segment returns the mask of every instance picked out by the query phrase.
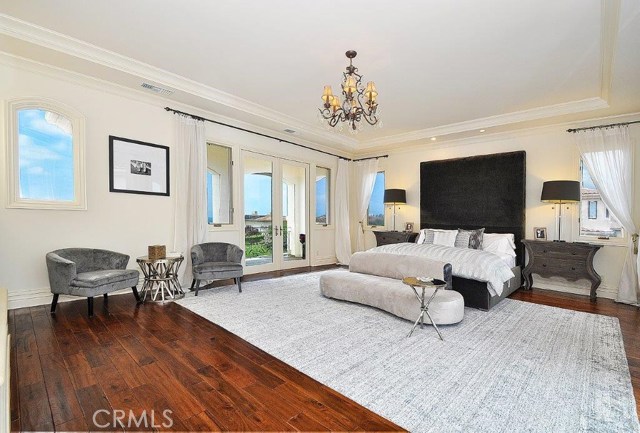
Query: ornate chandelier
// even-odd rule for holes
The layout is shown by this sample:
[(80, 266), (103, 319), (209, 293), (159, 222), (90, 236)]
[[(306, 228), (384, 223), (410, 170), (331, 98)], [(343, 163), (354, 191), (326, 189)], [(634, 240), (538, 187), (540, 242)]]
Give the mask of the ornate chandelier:
[(327, 120), (330, 126), (334, 127), (340, 123), (339, 129), (342, 130), (342, 122), (347, 122), (351, 132), (356, 133), (358, 129), (362, 129), (362, 123), (358, 123), (363, 119), (371, 125), (377, 125), (382, 126), (382, 122), (379, 123), (377, 108), (378, 107), (377, 100), (378, 93), (373, 81), (368, 82), (365, 89), (361, 83), (363, 76), (357, 73), (358, 69), (352, 64), (352, 59), (356, 57), (357, 51), (350, 50), (345, 53), (350, 63), (346, 68), (346, 72), (343, 72), (342, 94), (344, 99), (341, 103), (339, 95), (334, 95), (330, 85), (324, 86), (324, 90), (322, 95), (323, 107), (319, 109), (322, 120)]

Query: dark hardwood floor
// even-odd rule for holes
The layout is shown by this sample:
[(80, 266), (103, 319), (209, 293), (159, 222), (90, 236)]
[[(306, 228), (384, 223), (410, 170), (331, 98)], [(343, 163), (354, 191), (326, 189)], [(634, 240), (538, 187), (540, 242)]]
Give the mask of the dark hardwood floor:
[[(187, 431), (402, 431), (398, 426), (312, 379), (216, 325), (173, 303), (163, 305), (151, 303), (137, 306), (132, 294), (109, 297), (107, 311), (101, 297), (95, 300), (95, 316), (88, 319), (85, 299), (58, 304), (56, 316), (50, 315), (48, 306), (10, 310), (9, 325), (12, 336), (11, 371), (11, 418), (13, 431), (164, 430)], [(117, 417), (124, 414), (124, 427), (113, 428), (114, 412)], [(140, 428), (136, 425), (146, 412), (147, 419)], [(169, 409), (172, 426), (163, 413)], [(155, 415), (153, 426), (150, 418), (151, 410)]]
[[(107, 310), (102, 299), (96, 299), (95, 317), (87, 318), (85, 300), (61, 303), (55, 316), (50, 315), (46, 306), (10, 310), (10, 331), (12, 335), (11, 372), (11, 417), (13, 431), (89, 430), (274, 431), (292, 430), (307, 431), (400, 431), (399, 427), (294, 369), (218, 326), (175, 304), (164, 305), (149, 303), (137, 307), (132, 294), (109, 297)], [(601, 298), (592, 303), (588, 297), (534, 289), (531, 293), (521, 290), (511, 295), (513, 299), (619, 317), (636, 399), (640, 403), (640, 311), (636, 308)], [(113, 428), (114, 415), (123, 417), (124, 427)], [(263, 274), (245, 278), (249, 280), (271, 277), (276, 274)], [(163, 414), (170, 409), (171, 427)], [(136, 427), (145, 414), (146, 422)]]

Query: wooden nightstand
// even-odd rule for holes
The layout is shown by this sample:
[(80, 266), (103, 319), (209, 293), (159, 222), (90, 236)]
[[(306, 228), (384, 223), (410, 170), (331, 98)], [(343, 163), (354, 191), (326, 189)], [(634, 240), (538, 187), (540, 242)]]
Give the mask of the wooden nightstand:
[(377, 246), (406, 242), (415, 242), (417, 237), (418, 233), (409, 232), (389, 231), (374, 231), (375, 236), (376, 238)]
[(555, 242), (547, 241), (522, 240), (528, 254), (528, 262), (523, 271), (523, 276), (525, 283), (525, 289), (530, 290), (533, 284), (532, 272), (544, 277), (557, 276), (572, 281), (586, 279), (591, 281), (590, 300), (596, 300), (596, 291), (601, 282), (601, 278), (593, 267), (593, 258), (601, 246), (585, 243)]

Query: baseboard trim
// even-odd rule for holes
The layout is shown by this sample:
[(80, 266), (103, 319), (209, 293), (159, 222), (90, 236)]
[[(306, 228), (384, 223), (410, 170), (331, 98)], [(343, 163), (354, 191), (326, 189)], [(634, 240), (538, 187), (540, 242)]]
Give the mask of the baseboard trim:
[[(536, 288), (561, 292), (590, 296), (590, 288), (573, 285), (559, 283), (557, 282), (539, 281), (539, 279), (534, 279), (533, 288), (536, 289)], [(618, 289), (601, 285), (596, 292), (597, 297), (616, 300)]]
[(315, 257), (311, 266), (319, 266), (335, 264), (337, 263), (337, 258), (334, 256), (325, 256), (321, 257)]
[[(43, 287), (45, 288), (28, 289), (16, 291), (9, 291), (8, 296), (8, 309), (13, 309), (38, 306), (51, 304), (52, 300), (52, 294), (49, 287)], [(58, 302), (66, 302), (83, 299), (83, 297), (64, 295), (60, 295)], [(117, 295), (131, 293), (131, 288), (127, 288), (112, 292), (108, 295)], [(142, 287), (143, 278), (139, 279), (138, 287)]]
[[(24, 290), (19, 293), (9, 293), (8, 308), (9, 310), (13, 309), (31, 307), (51, 304), (52, 300), (52, 294), (49, 288), (40, 289)], [(87, 298), (67, 295), (60, 295), (57, 303), (73, 301)], [(127, 289), (123, 289), (109, 293), (109, 296), (119, 295), (132, 293), (131, 288)]]

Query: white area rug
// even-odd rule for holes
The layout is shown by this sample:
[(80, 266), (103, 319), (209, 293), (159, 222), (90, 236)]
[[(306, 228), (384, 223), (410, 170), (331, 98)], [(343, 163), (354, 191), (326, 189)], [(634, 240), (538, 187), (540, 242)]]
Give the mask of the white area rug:
[(440, 341), (432, 327), (418, 328), (411, 338), (406, 338), (412, 324), (374, 308), (323, 298), (318, 289), (319, 272), (243, 284), (243, 294), (234, 286), (201, 291), (198, 297), (188, 296), (178, 303), (218, 324), (310, 376), (413, 432), (640, 432), (627, 362), (617, 318), (572, 311), (506, 299), (488, 313), (466, 308), (463, 323), (440, 327), (446, 341)]

